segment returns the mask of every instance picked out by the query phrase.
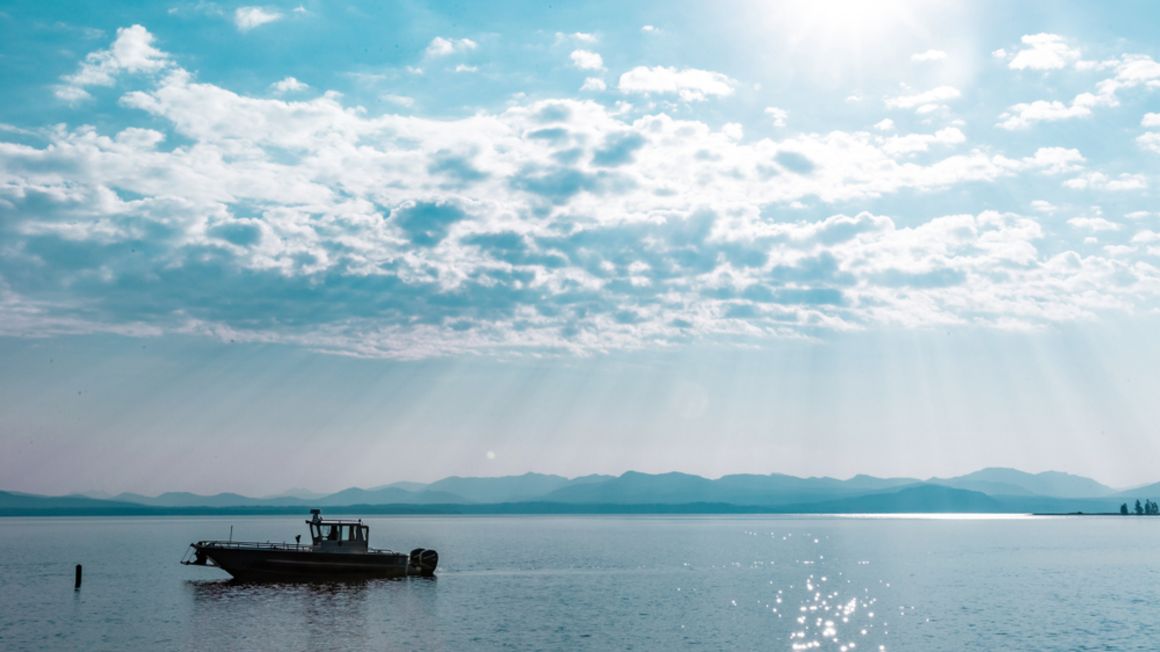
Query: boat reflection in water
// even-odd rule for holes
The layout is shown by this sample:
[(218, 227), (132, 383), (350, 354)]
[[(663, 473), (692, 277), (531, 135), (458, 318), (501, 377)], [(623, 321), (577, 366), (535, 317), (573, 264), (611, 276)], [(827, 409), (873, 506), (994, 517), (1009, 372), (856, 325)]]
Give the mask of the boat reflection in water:
[(307, 581), (345, 579), (390, 578), (413, 576), (433, 576), (438, 563), (438, 553), (434, 550), (417, 548), (408, 553), (369, 548), (369, 527), (358, 520), (322, 519), (319, 509), (311, 509), (312, 518), (306, 521), (311, 535), (311, 544), (287, 543), (216, 541), (201, 541), (193, 543), (181, 563), (186, 565), (217, 566), (239, 581)]

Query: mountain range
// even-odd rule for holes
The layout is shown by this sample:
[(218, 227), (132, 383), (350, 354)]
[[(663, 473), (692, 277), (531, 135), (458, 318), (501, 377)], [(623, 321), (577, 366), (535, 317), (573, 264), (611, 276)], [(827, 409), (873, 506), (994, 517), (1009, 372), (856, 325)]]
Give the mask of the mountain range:
[(352, 487), (328, 495), (299, 490), (269, 497), (250, 497), (234, 493), (207, 495), (171, 491), (154, 497), (131, 493), (48, 496), (0, 491), (0, 515), (83, 513), (285, 513), (316, 507), (374, 513), (397, 511), (407, 513), (529, 513), (674, 512), (697, 513), (732, 512), (815, 513), (986, 512), (1116, 512), (1121, 503), (1160, 495), (1160, 483), (1122, 492), (1085, 477), (1053, 471), (1034, 474), (1010, 468), (988, 468), (960, 476), (944, 478), (882, 478), (860, 474), (845, 480), (828, 477), (799, 477), (781, 474), (733, 474), (714, 479), (683, 473), (652, 474), (630, 471), (618, 476), (592, 475), (573, 478), (535, 473), (497, 477), (449, 477), (432, 483), (402, 482), (367, 488)]

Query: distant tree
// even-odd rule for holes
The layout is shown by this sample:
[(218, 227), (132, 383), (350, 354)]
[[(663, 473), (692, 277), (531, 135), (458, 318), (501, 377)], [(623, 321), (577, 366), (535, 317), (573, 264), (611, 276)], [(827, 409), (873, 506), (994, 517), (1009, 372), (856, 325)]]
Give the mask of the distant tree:
[(1144, 512), (1143, 508), (1138, 498), (1135, 502), (1134, 511), (1136, 515), (1142, 515)]
[(1146, 500), (1145, 507), (1145, 513), (1149, 515), (1155, 515), (1160, 514), (1160, 505), (1157, 505), (1157, 503), (1150, 500)]
[(1120, 514), (1123, 515), (1127, 515), (1129, 514), (1129, 510), (1127, 504), (1128, 503), (1123, 503), (1120, 508)]

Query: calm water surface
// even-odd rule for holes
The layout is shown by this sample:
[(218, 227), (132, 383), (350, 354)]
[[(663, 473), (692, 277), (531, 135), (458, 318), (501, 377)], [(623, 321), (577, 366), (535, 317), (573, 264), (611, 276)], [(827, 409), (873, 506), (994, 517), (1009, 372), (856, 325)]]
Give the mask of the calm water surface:
[[(232, 524), (235, 539), (282, 541), (304, 531), (301, 518), (0, 518), (0, 650), (322, 650), (620, 649), (1019, 650), (1160, 650), (1160, 519), (1099, 517), (991, 519), (696, 517), (393, 517), (369, 519), (373, 545), (403, 549), (422, 546), (440, 550), (438, 578), (321, 585), (237, 585), (218, 570), (177, 565), (189, 541), (227, 537)], [(73, 565), (85, 564), (84, 587), (73, 592)]]

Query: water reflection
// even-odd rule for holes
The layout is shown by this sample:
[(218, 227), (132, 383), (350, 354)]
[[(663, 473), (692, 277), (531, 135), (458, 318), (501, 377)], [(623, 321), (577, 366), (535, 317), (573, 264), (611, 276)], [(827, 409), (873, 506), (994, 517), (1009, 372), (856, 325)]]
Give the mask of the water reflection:
[(405, 580), (369, 580), (338, 582), (294, 583), (248, 583), (233, 581), (187, 581), (186, 586), (192, 599), (192, 624), (200, 645), (210, 643), (206, 638), (220, 639), (223, 648), (261, 643), (263, 635), (284, 639), (291, 632), (310, 649), (327, 649), (334, 646), (338, 635), (344, 647), (365, 649), (380, 641), (392, 622), (405, 621), (420, 624), (432, 618), (435, 582), (424, 577)]

